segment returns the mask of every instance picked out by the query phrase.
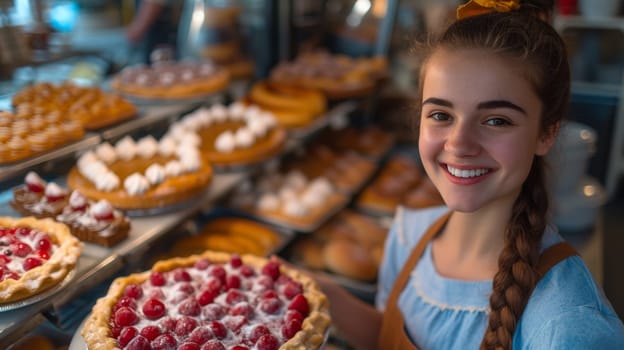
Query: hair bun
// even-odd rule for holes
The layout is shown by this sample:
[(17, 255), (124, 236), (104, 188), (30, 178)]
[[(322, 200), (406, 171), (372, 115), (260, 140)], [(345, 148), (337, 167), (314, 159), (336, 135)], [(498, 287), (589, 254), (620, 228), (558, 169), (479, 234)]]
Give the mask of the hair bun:
[(551, 18), (554, 11), (555, 4), (555, 0), (520, 0), (520, 6), (519, 11), (525, 13), (533, 15), (541, 19), (549, 22)]

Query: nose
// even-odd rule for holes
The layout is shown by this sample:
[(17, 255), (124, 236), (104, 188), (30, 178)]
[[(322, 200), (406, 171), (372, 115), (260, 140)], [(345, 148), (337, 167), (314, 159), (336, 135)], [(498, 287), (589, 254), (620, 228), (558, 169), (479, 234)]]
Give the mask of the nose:
[(481, 149), (478, 132), (476, 129), (469, 124), (460, 122), (453, 125), (444, 146), (444, 150), (457, 157), (466, 157), (478, 155)]

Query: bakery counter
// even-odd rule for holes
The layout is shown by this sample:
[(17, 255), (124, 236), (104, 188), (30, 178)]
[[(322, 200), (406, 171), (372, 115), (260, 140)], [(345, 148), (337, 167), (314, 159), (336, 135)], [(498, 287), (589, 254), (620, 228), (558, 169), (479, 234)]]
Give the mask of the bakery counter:
[(44, 165), (48, 163), (52, 165), (55, 161), (72, 156), (72, 155), (81, 150), (92, 147), (100, 143), (102, 140), (100, 135), (96, 133), (87, 133), (81, 140), (76, 141), (42, 154), (17, 162), (10, 163), (5, 165), (0, 165), (0, 183), (20, 175), (34, 167)]
[[(83, 248), (76, 267), (69, 277), (58, 286), (35, 298), (0, 309), (0, 348), (5, 348), (47, 320), (58, 322), (61, 309), (79, 296), (108, 280), (123, 269), (136, 268), (144, 263), (143, 259), (160, 239), (198, 212), (210, 210), (216, 202), (227, 194), (240, 183), (249, 178), (255, 171), (260, 170), (261, 165), (234, 171), (215, 172), (210, 185), (205, 191), (193, 198), (175, 206), (143, 212), (128, 212), (131, 222), (131, 229), (126, 239), (109, 248), (89, 243), (83, 243)], [(143, 131), (155, 124), (170, 122), (200, 105), (172, 104), (162, 106), (140, 107), (138, 117), (101, 131), (74, 144), (69, 145), (28, 161), (20, 163), (19, 170), (13, 169), (1, 174), (7, 178), (22, 177), (17, 173), (27, 171), (40, 164), (59, 160), (59, 157), (69, 158), (106, 140), (112, 141), (130, 133)], [(336, 106), (328, 111), (326, 117), (313, 129), (307, 130), (306, 137), (333, 123), (337, 123), (356, 106), (350, 103), (345, 103)], [(0, 192), (0, 216), (20, 217), (9, 204), (13, 197), (10, 181), (0, 181), (4, 185)], [(288, 147), (280, 156), (293, 150), (304, 141), (301, 137), (289, 138)], [(66, 183), (65, 175), (58, 176), (53, 180), (62, 186)]]
[[(112, 276), (123, 268), (139, 264), (135, 260), (141, 258), (153, 242), (202, 208), (208, 206), (224, 195), (236, 185), (248, 176), (246, 172), (229, 172), (231, 173), (216, 174), (208, 190), (193, 200), (169, 211), (138, 217), (131, 217), (131, 228), (128, 238), (111, 248), (102, 247), (91, 243), (83, 243), (83, 248), (77, 265), (70, 277), (59, 286), (40, 296), (26, 301), (9, 304), (0, 307), (0, 348), (4, 348), (13, 343), (23, 335), (36, 327), (48, 317), (53, 317), (56, 309), (65, 304), (80, 294), (85, 292)], [(0, 215), (19, 216), (10, 206), (11, 191), (7, 190), (0, 195)], [(60, 179), (56, 181), (62, 183), (65, 179)]]

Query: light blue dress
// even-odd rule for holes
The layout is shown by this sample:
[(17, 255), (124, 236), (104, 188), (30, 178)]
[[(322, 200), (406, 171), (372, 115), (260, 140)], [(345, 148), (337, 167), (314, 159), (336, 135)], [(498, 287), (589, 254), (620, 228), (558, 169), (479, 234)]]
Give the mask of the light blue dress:
[[(624, 349), (624, 326), (615, 313), (580, 257), (575, 256), (566, 259), (555, 266), (542, 278), (536, 287), (517, 326), (513, 339), (513, 349)], [(403, 314), (407, 331), (413, 342), (422, 350), (449, 349), (478, 349), (485, 331), (491, 290), (491, 281), (465, 281), (446, 278), (438, 274), (434, 267), (429, 243), (399, 298), (398, 304)], [(383, 310), (394, 282), (409, 254), (431, 223), (448, 211), (445, 206), (420, 210), (399, 209), (386, 243), (384, 259), (380, 268), (379, 283), (376, 305), (378, 309)], [(548, 227), (542, 241), (542, 250), (563, 240), (554, 227)]]

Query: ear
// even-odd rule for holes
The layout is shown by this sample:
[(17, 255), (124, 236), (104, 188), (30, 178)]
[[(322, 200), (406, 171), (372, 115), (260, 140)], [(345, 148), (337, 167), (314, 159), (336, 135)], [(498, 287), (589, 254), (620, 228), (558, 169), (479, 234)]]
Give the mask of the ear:
[(536, 149), (535, 154), (539, 156), (543, 156), (546, 155), (555, 142), (557, 137), (560, 126), (560, 122), (557, 122), (555, 125), (551, 126), (547, 132), (540, 136), (537, 141), (537, 145)]

